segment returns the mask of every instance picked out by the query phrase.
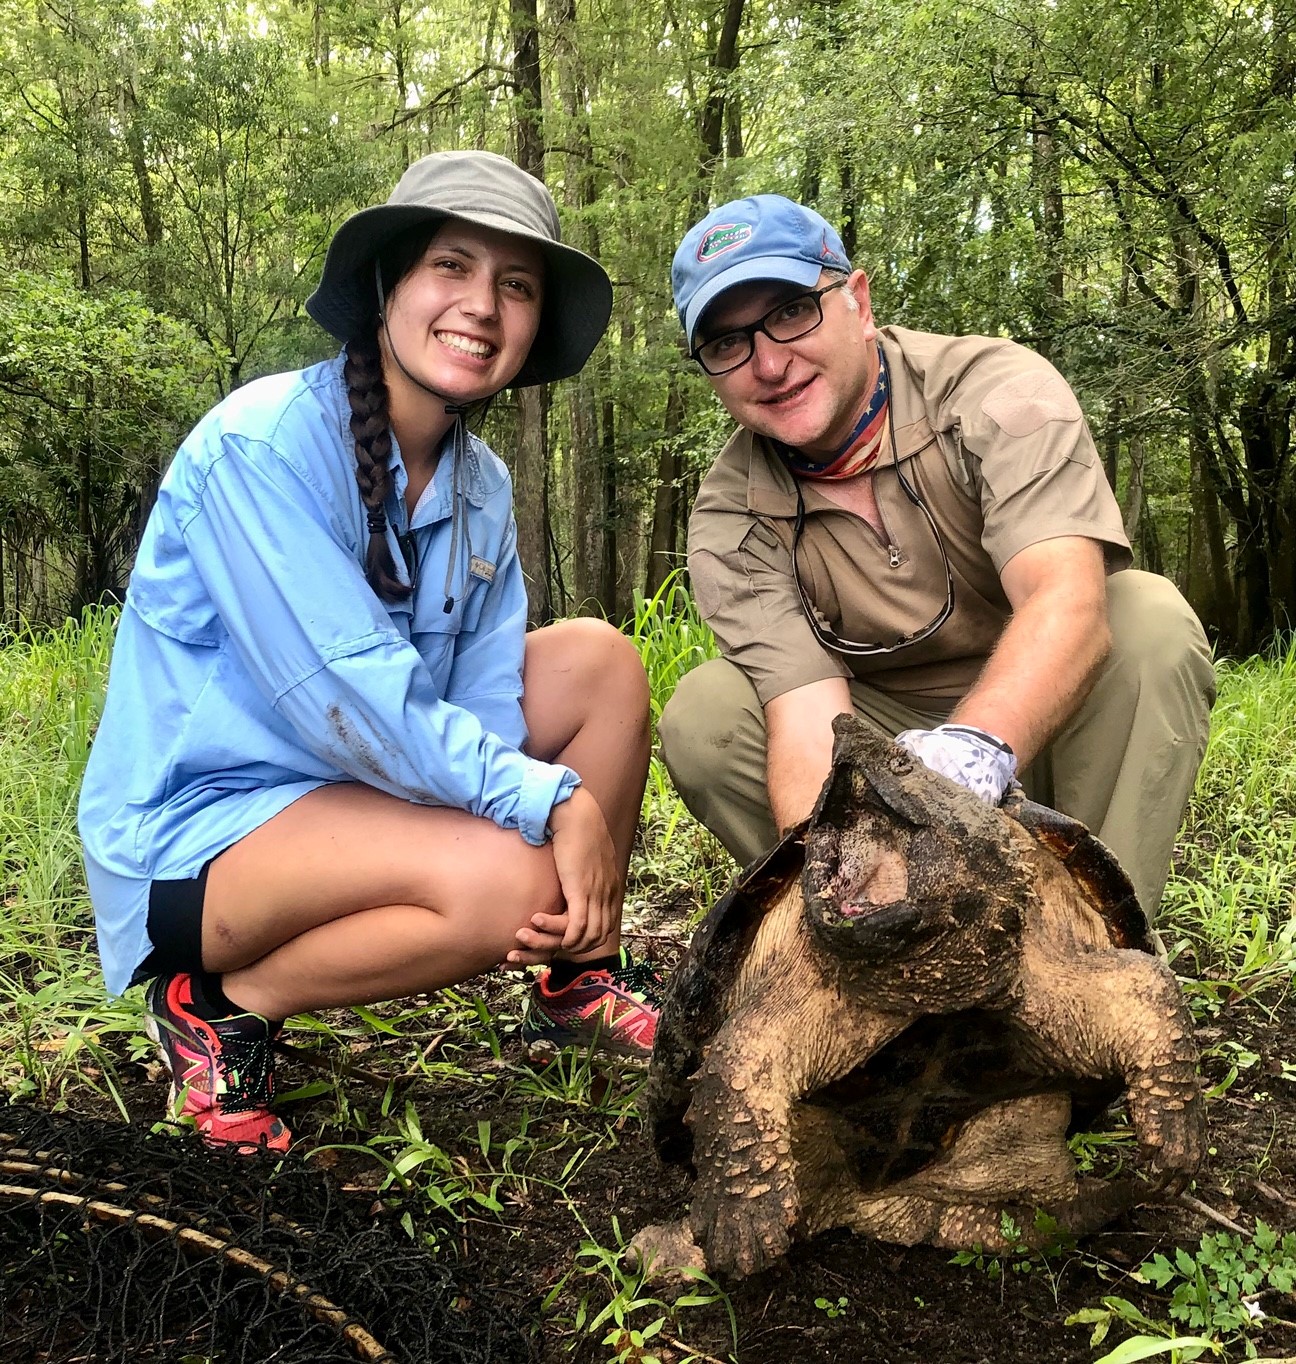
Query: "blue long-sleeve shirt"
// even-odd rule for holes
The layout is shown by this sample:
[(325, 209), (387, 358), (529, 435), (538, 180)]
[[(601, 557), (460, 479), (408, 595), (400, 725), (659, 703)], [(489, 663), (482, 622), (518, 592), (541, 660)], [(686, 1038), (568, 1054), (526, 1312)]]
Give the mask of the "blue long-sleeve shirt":
[(405, 466), (394, 448), (388, 534), (399, 574), (410, 581), (396, 536), (413, 533), (414, 593), (405, 602), (383, 603), (365, 582), (366, 514), (357, 486), (341, 358), (297, 372), (247, 384), (207, 414), (185, 442), (165, 477), (142, 541), (117, 633), (106, 703), (81, 792), (79, 822), (107, 986), (120, 993), (151, 948), (146, 923), (150, 882), (196, 876), (207, 861), (306, 793), (326, 783), (358, 780), (413, 802), (464, 809), (541, 844), (552, 806), (568, 797), (579, 780), (570, 769), (528, 758), (521, 702), (526, 607), (507, 470), (483, 442), (470, 438), (459, 476), (462, 519), (450, 579), (453, 608), (445, 611), (455, 480), (450, 440), (412, 517), (405, 516)]

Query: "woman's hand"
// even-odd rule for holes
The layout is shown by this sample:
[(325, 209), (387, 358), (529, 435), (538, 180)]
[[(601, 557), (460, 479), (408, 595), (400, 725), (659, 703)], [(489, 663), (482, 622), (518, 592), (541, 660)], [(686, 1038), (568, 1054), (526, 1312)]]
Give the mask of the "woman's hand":
[(529, 966), (548, 965), (556, 954), (561, 950), (563, 937), (568, 926), (568, 917), (565, 913), (560, 915), (535, 914), (528, 925), (519, 930), (516, 935), (516, 946), (508, 954), (503, 964), (506, 969), (521, 969)]
[(553, 832), (552, 845), (555, 867), (566, 904), (565, 916), (537, 914), (532, 919), (532, 927), (539, 933), (561, 933), (561, 949), (568, 953), (584, 953), (603, 943), (617, 923), (624, 888), (618, 868), (615, 848), (601, 809), (594, 797), (582, 787), (576, 788), (568, 800), (554, 807), (548, 821)]

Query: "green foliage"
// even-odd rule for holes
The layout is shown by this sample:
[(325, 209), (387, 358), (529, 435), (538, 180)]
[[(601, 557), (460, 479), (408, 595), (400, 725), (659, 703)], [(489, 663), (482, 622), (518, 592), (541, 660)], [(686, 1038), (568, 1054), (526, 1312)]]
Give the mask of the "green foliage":
[(667, 701), (684, 675), (703, 662), (720, 656), (713, 634), (702, 619), (685, 584), (683, 573), (677, 570), (668, 575), (658, 590), (650, 598), (635, 592), (633, 612), (622, 628), (638, 649), (649, 680), (652, 719), (655, 727)]
[[(707, 908), (715, 897), (715, 886), (724, 882), (733, 863), (711, 834), (694, 821), (675, 790), (654, 742), (642, 816), (640, 846), (632, 866), (632, 894), (636, 896), (667, 888), (691, 887), (695, 911)], [(636, 592), (633, 614), (622, 627), (638, 649), (649, 679), (651, 716), (654, 732), (665, 705), (683, 676), (696, 666), (720, 654), (715, 639), (700, 616), (679, 572), (672, 572), (650, 599)]]
[[(571, 241), (601, 257), (617, 285), (609, 338), (581, 380), (553, 390), (546, 420), (553, 479), (522, 499), (521, 517), (554, 552), (547, 598), (622, 614), (661, 561), (679, 562), (688, 499), (729, 425), (704, 381), (682, 358), (668, 280), (677, 239), (708, 204), (755, 191), (804, 197), (841, 225), (858, 261), (870, 270), (879, 319), (927, 328), (1014, 335), (1046, 351), (1076, 385), (1119, 489), (1142, 560), (1171, 569), (1219, 635), (1254, 648), (1293, 600), (1290, 344), (1293, 268), (1290, 186), (1296, 115), (1287, 21), (1278, 10), (1205, 0), (1155, 8), (1133, 0), (969, 7), (957, 1), (848, 0), (825, 6), (746, 0), (731, 60), (717, 51), (723, 21), (712, 2), (578, 3), (541, 8), (543, 166)], [(127, 285), (203, 343), (190, 386), (198, 407), (253, 375), (318, 359), (334, 347), (302, 314), (332, 230), (352, 208), (381, 199), (406, 164), (425, 151), (450, 147), (516, 148), (518, 111), (509, 8), (447, 0), (424, 6), (240, 6), (225, 0), (82, 0), (75, 6), (4, 0), (0, 42), (0, 156), (9, 192), (0, 213), (0, 252), (8, 269), (74, 281), (85, 294)]]
[(125, 1037), (128, 1050), (140, 1055), (145, 1047), (137, 1004), (105, 1001), (94, 946), (75, 822), (79, 786), (102, 701), (116, 612), (89, 612), (83, 624), (68, 622), (60, 631), (12, 635), (0, 652), (0, 903), (0, 1088), (49, 1100), (58, 1098), (66, 1084), (87, 1084), (111, 1095), (115, 1092), (113, 1041)]
[(1112, 1326), (1118, 1322), (1134, 1327), (1138, 1333), (1128, 1338), (1096, 1360), (1094, 1364), (1134, 1364), (1140, 1360), (1163, 1356), (1169, 1356), (1169, 1364), (1188, 1364), (1209, 1352), (1215, 1355), (1223, 1353), (1217, 1341), (1201, 1336), (1178, 1336), (1168, 1324), (1153, 1320), (1125, 1298), (1106, 1294), (1101, 1299), (1101, 1306), (1084, 1308), (1066, 1318), (1066, 1325), (1089, 1325), (1093, 1327), (1089, 1343), (1096, 1348), (1104, 1342)]
[[(662, 1364), (649, 1343), (661, 1336), (675, 1352), (684, 1352), (680, 1364), (689, 1364), (698, 1357), (681, 1341), (663, 1336), (668, 1323), (674, 1331), (682, 1331), (687, 1311), (721, 1305), (726, 1311), (734, 1352), (729, 1358), (737, 1360), (737, 1322), (730, 1296), (703, 1271), (685, 1267), (679, 1272), (697, 1287), (668, 1301), (646, 1292), (647, 1267), (631, 1267), (626, 1260), (626, 1243), (617, 1217), (612, 1217), (613, 1246), (604, 1246), (587, 1235), (576, 1254), (574, 1268), (548, 1294), (541, 1308), (557, 1324), (571, 1331), (571, 1349), (576, 1350), (584, 1338), (601, 1336), (600, 1343), (614, 1352), (604, 1357), (606, 1364)], [(559, 1310), (566, 1299), (574, 1296), (575, 1306), (570, 1316)], [(600, 1307), (597, 1299), (608, 1299)]]
[[(1104, 1295), (1099, 1306), (1087, 1307), (1067, 1317), (1067, 1325), (1092, 1325), (1091, 1346), (1100, 1346), (1117, 1321), (1136, 1331), (1095, 1364), (1125, 1364), (1167, 1354), (1173, 1360), (1192, 1361), (1208, 1353), (1234, 1359), (1239, 1349), (1249, 1359), (1258, 1353), (1250, 1335), (1263, 1329), (1267, 1317), (1260, 1303), (1265, 1294), (1289, 1295), (1296, 1283), (1296, 1234), (1280, 1235), (1263, 1222), (1258, 1222), (1254, 1235), (1248, 1239), (1231, 1233), (1206, 1234), (1195, 1254), (1179, 1247), (1170, 1255), (1159, 1252), (1139, 1267), (1133, 1278), (1161, 1290), (1170, 1290), (1169, 1322), (1154, 1320), (1124, 1297)], [(1174, 1323), (1181, 1323), (1196, 1335), (1178, 1335)]]
[(152, 309), (138, 293), (115, 289), (86, 292), (65, 279), (16, 270), (0, 281), (0, 435), (0, 529), (14, 545), (27, 540), (63, 550), (75, 564), (72, 604), (92, 603), (103, 591), (121, 586), (136, 542), (143, 498), (161, 475), (160, 452), (169, 452), (201, 409), (195, 388), (208, 364), (197, 339), (186, 326)]
[(1139, 1275), (1159, 1289), (1171, 1289), (1170, 1317), (1192, 1328), (1227, 1338), (1258, 1329), (1265, 1316), (1259, 1302), (1265, 1290), (1288, 1296), (1296, 1282), (1296, 1233), (1281, 1236), (1261, 1220), (1249, 1241), (1231, 1232), (1206, 1234), (1194, 1256), (1180, 1247), (1171, 1258), (1160, 1252), (1139, 1267)]
[(1187, 983), (1195, 1007), (1212, 1009), (1227, 992), (1290, 981), (1296, 970), (1296, 921), (1290, 910), (1296, 890), (1296, 656), (1296, 642), (1289, 642), (1270, 660), (1258, 658), (1218, 664), (1219, 695), (1204, 763), (1185, 820), (1184, 835), (1164, 899), (1159, 927), (1175, 953), (1193, 952), (1200, 981)]
[(1000, 1234), (1004, 1243), (1004, 1248), (991, 1252), (978, 1243), (970, 1250), (955, 1252), (949, 1263), (959, 1266), (971, 1266), (994, 1280), (1001, 1278), (1006, 1266), (1013, 1274), (1026, 1275), (1042, 1271), (1056, 1281), (1056, 1273), (1052, 1261), (1070, 1254), (1075, 1250), (1075, 1240), (1059, 1226), (1055, 1218), (1036, 1208), (1033, 1219), (1033, 1234), (1028, 1238), (1023, 1229), (1006, 1210), (1000, 1214)]

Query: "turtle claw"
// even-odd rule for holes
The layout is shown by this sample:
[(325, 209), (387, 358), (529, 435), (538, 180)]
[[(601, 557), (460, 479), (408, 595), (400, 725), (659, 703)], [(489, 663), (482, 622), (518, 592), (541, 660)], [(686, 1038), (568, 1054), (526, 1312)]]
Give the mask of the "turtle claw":
[(1133, 1124), (1140, 1139), (1141, 1163), (1151, 1187), (1159, 1194), (1176, 1196), (1187, 1188), (1205, 1157), (1206, 1131), (1202, 1101), (1194, 1083), (1183, 1088), (1182, 1092), (1159, 1095), (1160, 1105), (1155, 1105), (1133, 1098), (1130, 1107)]
[(649, 1225), (640, 1230), (632, 1239), (623, 1254), (623, 1259), (628, 1268), (635, 1271), (642, 1270), (648, 1279), (663, 1280), (686, 1280), (690, 1276), (684, 1272), (688, 1270), (707, 1271), (704, 1253), (695, 1241), (687, 1219), (671, 1223)]
[(714, 1271), (737, 1278), (760, 1272), (785, 1254), (790, 1244), (790, 1229), (796, 1219), (796, 1199), (783, 1194), (776, 1185), (763, 1194), (741, 1198), (726, 1197), (710, 1202), (696, 1199), (688, 1220), (698, 1239), (706, 1247), (706, 1263)]

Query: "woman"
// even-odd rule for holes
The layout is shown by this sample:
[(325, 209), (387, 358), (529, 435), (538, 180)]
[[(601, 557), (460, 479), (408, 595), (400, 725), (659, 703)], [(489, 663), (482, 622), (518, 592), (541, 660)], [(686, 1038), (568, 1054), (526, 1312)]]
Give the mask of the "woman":
[(506, 386), (554, 381), (580, 370), (610, 317), (611, 284), (595, 261), (560, 243), (556, 209), (541, 183), (492, 153), (429, 155), (410, 167), (386, 204), (357, 213), (336, 232), (308, 312), (345, 345), (337, 360), (247, 384), (208, 413), (177, 453), (144, 534), (117, 636), (105, 710), (86, 774), (79, 817), (106, 981), (114, 993), (147, 977), (150, 1024), (174, 1077), (173, 1100), (210, 1142), (288, 1146), (289, 1132), (273, 1113), (273, 1039), (288, 1014), (436, 990), (498, 965), (554, 964), (533, 986), (523, 1031), (532, 1049), (594, 1039), (624, 1053), (649, 1051), (657, 1023), (652, 974), (623, 955), (618, 934), (624, 881), (647, 773), (647, 684), (634, 647), (605, 623), (576, 620), (525, 635), (526, 601), (505, 468), (463, 420)]

